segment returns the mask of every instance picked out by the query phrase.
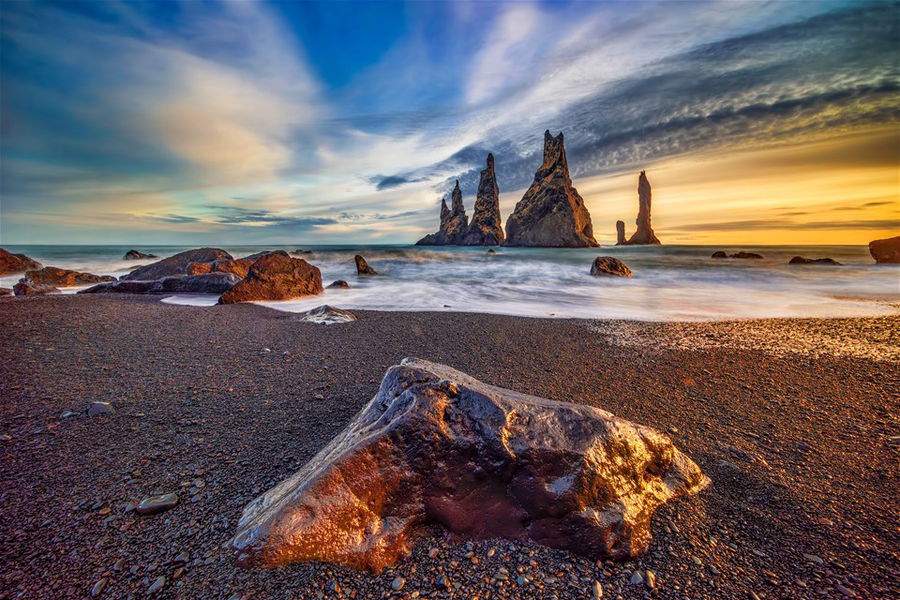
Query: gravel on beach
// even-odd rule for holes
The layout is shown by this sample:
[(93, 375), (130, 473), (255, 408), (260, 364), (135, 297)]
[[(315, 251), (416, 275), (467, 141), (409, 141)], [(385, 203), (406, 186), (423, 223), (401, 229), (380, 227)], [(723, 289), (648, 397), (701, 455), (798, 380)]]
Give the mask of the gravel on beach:
[[(540, 319), (478, 314), (355, 311), (358, 321), (327, 326), (255, 305), (191, 307), (162, 304), (157, 298), (77, 296), (0, 298), (0, 599), (69, 598), (297, 599), (316, 598), (668, 598), (673, 599), (890, 598), (900, 596), (900, 556), (898, 462), (900, 456), (898, 340), (899, 318), (777, 320), (684, 324)], [(647, 555), (624, 563), (598, 562), (556, 550), (501, 540), (466, 541), (448, 538), (437, 528), (420, 541), (411, 557), (376, 575), (325, 564), (301, 564), (271, 570), (238, 568), (228, 546), (245, 503), (298, 469), (333, 437), (374, 394), (386, 369), (408, 355), (447, 364), (485, 382), (557, 400), (590, 404), (667, 433), (714, 481), (702, 494), (678, 500), (660, 509), (653, 520), (654, 539)]]

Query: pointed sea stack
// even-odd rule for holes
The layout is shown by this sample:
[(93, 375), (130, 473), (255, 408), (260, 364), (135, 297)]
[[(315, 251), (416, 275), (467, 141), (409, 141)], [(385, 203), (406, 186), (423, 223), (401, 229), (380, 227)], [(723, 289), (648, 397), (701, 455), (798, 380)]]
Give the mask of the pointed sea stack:
[(642, 170), (639, 177), (638, 191), (639, 195), (639, 210), (636, 222), (637, 230), (625, 244), (630, 245), (660, 245), (661, 243), (653, 231), (651, 225), (651, 187), (644, 171)]
[(625, 223), (619, 219), (616, 223), (617, 239), (616, 245), (626, 245), (625, 230)]
[(451, 196), (451, 209), (447, 210), (446, 201), (442, 200), (439, 232), (427, 235), (418, 241), (415, 245), (449, 245), (460, 244), (468, 229), (468, 220), (463, 203), (458, 179)]
[(572, 184), (567, 165), (562, 132), (555, 139), (547, 130), (545, 134), (543, 163), (537, 171), (532, 184), (515, 208), (506, 225), (507, 238), (505, 244), (511, 246), (563, 247), (599, 247), (593, 236), (591, 218), (582, 198)]
[(460, 243), (464, 245), (477, 245), (492, 246), (501, 244), (505, 238), (501, 223), (499, 207), (499, 188), (496, 181), (493, 155), (488, 153), (486, 168), (481, 171), (479, 185), (472, 220), (467, 232)]

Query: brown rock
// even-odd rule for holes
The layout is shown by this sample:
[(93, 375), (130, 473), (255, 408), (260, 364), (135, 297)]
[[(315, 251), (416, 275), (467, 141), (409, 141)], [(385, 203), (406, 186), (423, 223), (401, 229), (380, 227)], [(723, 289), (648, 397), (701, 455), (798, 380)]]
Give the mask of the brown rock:
[(309, 295), (319, 294), (323, 292), (320, 270), (304, 260), (276, 253), (270, 253), (255, 261), (245, 278), (223, 294), (219, 300), (219, 304), (226, 304), (265, 300), (282, 300)]
[(250, 267), (260, 258), (272, 254), (278, 254), (285, 257), (289, 257), (288, 253), (284, 251), (265, 251), (237, 259), (220, 259), (212, 262), (198, 263), (191, 263), (188, 267), (187, 274), (200, 274), (213, 272), (230, 273), (237, 275), (241, 279), (245, 278), (249, 272)]
[(31, 282), (26, 278), (22, 278), (14, 285), (13, 289), (15, 296), (32, 295), (44, 295), (48, 294), (59, 293), (59, 290), (54, 286), (42, 284), (35, 284)]
[(869, 251), (876, 263), (900, 263), (900, 236), (872, 241), (869, 244)]
[(507, 234), (506, 245), (511, 246), (567, 247), (595, 247), (599, 245), (593, 236), (591, 219), (582, 199), (572, 184), (569, 175), (562, 132), (554, 139), (547, 130), (545, 134), (543, 163), (536, 173), (532, 184), (507, 220), (506, 229)]
[(40, 269), (42, 268), (42, 264), (30, 258), (23, 254), (14, 254), (0, 248), (0, 275), (4, 275)]
[(121, 280), (100, 284), (79, 292), (88, 294), (109, 293), (151, 294), (172, 293), (193, 293), (222, 294), (241, 281), (241, 278), (231, 273), (212, 272), (193, 275), (178, 275), (151, 281), (139, 280)]
[(354, 258), (358, 275), (377, 275), (377, 272), (373, 268), (369, 266), (365, 259), (360, 255), (356, 255)]
[(757, 253), (747, 252), (741, 251), (730, 255), (730, 258), (739, 259), (763, 259), (763, 256)]
[(349, 289), (350, 287), (347, 281), (341, 280), (336, 280), (326, 287), (332, 289)]
[(655, 235), (651, 226), (651, 187), (644, 171), (642, 170), (639, 176), (638, 190), (639, 198), (639, 210), (636, 222), (637, 230), (625, 244), (630, 245), (658, 245), (661, 243)]
[(492, 154), (488, 154), (486, 168), (481, 171), (479, 185), (472, 220), (462, 238), (458, 243), (462, 245), (500, 245), (504, 240), (505, 236), (501, 224), (499, 205), (499, 188), (497, 184), (494, 166), (494, 158)]
[(592, 276), (607, 276), (632, 277), (633, 273), (630, 268), (618, 259), (609, 256), (601, 257), (597, 256), (594, 260), (590, 272)]
[(223, 250), (215, 248), (199, 248), (179, 253), (152, 264), (141, 267), (122, 277), (123, 280), (157, 280), (168, 276), (188, 274), (188, 269), (192, 263), (206, 263), (221, 259), (233, 259), (231, 255)]
[(626, 559), (645, 551), (650, 543), (650, 518), (657, 507), (677, 496), (697, 493), (709, 483), (698, 467), (665, 436), (651, 428), (633, 424), (594, 407), (551, 401), (487, 385), (451, 368), (415, 359), (408, 359), (387, 371), (378, 393), (350, 424), (303, 468), (246, 506), (232, 543), (242, 564), (280, 565), (300, 561), (322, 561), (377, 571), (408, 554), (422, 528), (435, 523), (460, 536), (477, 539), (496, 537), (531, 542), (595, 557)]
[(12, 288), (8, 288), (0, 287), (0, 296), (6, 296), (13, 295), (13, 290)]
[(625, 231), (625, 225), (624, 221), (618, 220), (616, 223), (617, 240), (616, 245), (622, 245), (626, 244)]
[(789, 264), (793, 265), (800, 264), (811, 264), (832, 265), (839, 266), (842, 264), (837, 261), (831, 258), (824, 258), (812, 259), (799, 256), (796, 256), (790, 259)]
[(461, 242), (468, 229), (468, 219), (466, 215), (458, 179), (451, 194), (452, 206), (449, 210), (446, 204), (446, 200), (442, 200), (439, 231), (433, 234), (429, 234), (417, 242), (416, 245), (455, 245)]
[(124, 260), (138, 260), (152, 258), (158, 258), (156, 255), (152, 254), (143, 253), (132, 249), (125, 253), (123, 257)]
[(25, 278), (35, 285), (46, 285), (56, 287), (71, 287), (81, 285), (98, 283), (116, 281), (116, 278), (111, 276), (102, 276), (49, 266), (38, 270), (33, 270), (25, 272)]

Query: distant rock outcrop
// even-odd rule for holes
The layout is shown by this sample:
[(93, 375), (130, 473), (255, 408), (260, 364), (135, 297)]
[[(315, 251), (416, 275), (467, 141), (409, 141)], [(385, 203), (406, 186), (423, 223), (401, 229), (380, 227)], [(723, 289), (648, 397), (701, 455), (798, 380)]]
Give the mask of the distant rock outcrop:
[(30, 258), (23, 254), (14, 254), (0, 248), (0, 275), (4, 275), (34, 270), (41, 269), (43, 265), (37, 261)]
[(740, 251), (730, 255), (723, 251), (715, 251), (711, 256), (711, 258), (718, 259), (728, 258), (737, 259), (763, 259), (764, 257), (757, 253), (748, 252)]
[(619, 219), (616, 223), (616, 245), (626, 245), (625, 228), (625, 222)]
[(472, 219), (466, 232), (458, 243), (462, 245), (476, 246), (480, 245), (489, 246), (498, 245), (502, 243), (505, 237), (501, 223), (501, 219), (499, 207), (499, 189), (496, 179), (493, 154), (488, 154), (486, 168), (481, 171), (479, 184)]
[(656, 509), (675, 497), (697, 494), (710, 482), (691, 459), (676, 448), (669, 437), (649, 427), (634, 424), (595, 407), (554, 401), (488, 385), (450, 367), (415, 359), (407, 359), (388, 370), (374, 399), (304, 467), (245, 506), (233, 544), (241, 564), (275, 566), (301, 561), (323, 561), (377, 572), (410, 553), (418, 535), (429, 526), (439, 525), (455, 535), (473, 539), (502, 538), (567, 550), (594, 558), (630, 559), (647, 550), (651, 540), (651, 519)]
[(593, 236), (591, 218), (583, 200), (573, 186), (569, 174), (562, 132), (555, 139), (547, 130), (544, 137), (543, 161), (536, 173), (532, 184), (518, 204), (506, 222), (507, 246), (565, 247), (595, 247), (599, 245)]
[(328, 289), (349, 289), (350, 287), (347, 281), (343, 280), (336, 280), (327, 286)]
[(154, 263), (138, 268), (121, 278), (125, 280), (156, 280), (170, 276), (187, 274), (189, 266), (193, 263), (207, 263), (222, 259), (234, 259), (229, 253), (217, 248), (200, 248), (182, 252)]
[(795, 256), (789, 260), (789, 265), (804, 264), (835, 265), (840, 267), (841, 263), (831, 258), (824, 258), (812, 259), (799, 256)]
[(111, 276), (102, 276), (49, 266), (38, 270), (33, 270), (25, 272), (25, 279), (35, 285), (47, 285), (55, 287), (71, 287), (88, 284), (116, 281), (116, 278)]
[(295, 258), (277, 253), (268, 253), (254, 262), (245, 278), (223, 294), (219, 300), (219, 304), (226, 304), (265, 300), (283, 300), (322, 293), (323, 289), (320, 270), (303, 259)]
[(624, 244), (627, 245), (657, 245), (662, 244), (655, 235), (651, 226), (651, 187), (645, 171), (641, 170), (639, 177), (638, 187), (639, 201), (639, 209), (636, 224), (637, 228), (635, 232)]
[(357, 271), (357, 275), (377, 275), (377, 271), (374, 270), (361, 255), (356, 255), (354, 259)]
[(440, 226), (438, 232), (427, 235), (418, 241), (415, 245), (456, 245), (460, 244), (468, 229), (468, 219), (465, 211), (458, 179), (451, 195), (451, 208), (447, 209), (446, 200), (442, 200), (440, 218)]
[(123, 257), (124, 260), (137, 260), (153, 258), (158, 258), (156, 255), (152, 254), (143, 253), (139, 251), (132, 249), (125, 253)]
[(597, 256), (593, 262), (590, 272), (592, 276), (607, 276), (632, 277), (633, 273), (630, 268), (617, 258), (607, 256), (603, 257)]
[(900, 236), (872, 241), (869, 244), (870, 253), (877, 263), (900, 263)]

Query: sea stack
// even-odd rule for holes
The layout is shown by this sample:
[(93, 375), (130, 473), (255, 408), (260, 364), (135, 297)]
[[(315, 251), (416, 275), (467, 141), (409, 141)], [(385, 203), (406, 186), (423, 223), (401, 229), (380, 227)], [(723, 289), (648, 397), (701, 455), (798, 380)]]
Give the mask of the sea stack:
[(492, 246), (501, 244), (505, 238), (501, 223), (499, 204), (499, 188), (497, 184), (494, 166), (494, 156), (488, 153), (486, 168), (481, 171), (480, 178), (472, 220), (465, 235), (460, 243), (474, 246), (481, 245)]
[(459, 244), (467, 232), (468, 228), (468, 220), (463, 203), (458, 179), (451, 195), (451, 208), (447, 209), (446, 201), (442, 200), (439, 232), (427, 235), (418, 241), (415, 245), (450, 245)]
[(535, 174), (533, 183), (516, 206), (506, 225), (507, 238), (505, 244), (511, 246), (563, 247), (599, 247), (593, 236), (591, 218), (583, 200), (573, 186), (569, 175), (562, 132), (555, 139), (549, 131), (545, 131), (543, 162)]
[(626, 243), (625, 234), (625, 222), (619, 219), (616, 223), (617, 240), (616, 245), (623, 245)]
[(637, 230), (625, 244), (630, 245), (659, 245), (661, 243), (653, 231), (651, 225), (651, 187), (643, 169), (640, 173), (638, 186), (639, 202), (639, 210), (636, 222)]

